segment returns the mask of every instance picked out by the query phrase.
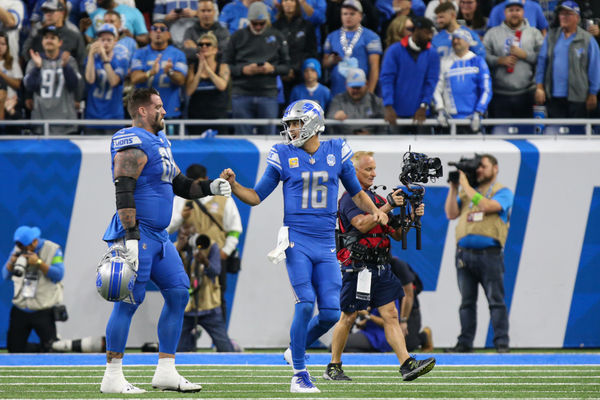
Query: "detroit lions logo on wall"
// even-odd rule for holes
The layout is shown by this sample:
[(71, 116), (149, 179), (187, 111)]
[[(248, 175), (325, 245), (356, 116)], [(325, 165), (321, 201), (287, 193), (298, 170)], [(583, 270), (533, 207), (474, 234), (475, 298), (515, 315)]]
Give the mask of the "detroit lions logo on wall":
[(335, 165), (336, 161), (335, 156), (333, 154), (329, 154), (326, 159), (328, 165), (332, 167)]

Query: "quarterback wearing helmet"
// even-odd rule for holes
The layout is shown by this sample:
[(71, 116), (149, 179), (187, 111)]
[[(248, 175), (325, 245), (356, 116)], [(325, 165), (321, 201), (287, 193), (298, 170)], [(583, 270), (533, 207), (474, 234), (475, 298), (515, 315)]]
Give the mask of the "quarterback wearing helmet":
[[(290, 332), (291, 345), (284, 355), (293, 366), (294, 372), (290, 392), (319, 392), (312, 382), (305, 366), (305, 350), (336, 323), (340, 315), (340, 300), (341, 277), (335, 251), (335, 229), (339, 180), (344, 185), (359, 208), (371, 214), (374, 221), (386, 225), (388, 216), (379, 210), (360, 186), (351, 159), (353, 153), (344, 139), (320, 140), (319, 135), (324, 129), (323, 111), (317, 103), (307, 100), (299, 100), (288, 106), (282, 119), (285, 144), (275, 144), (268, 154), (266, 171), (255, 188), (247, 188), (236, 182), (234, 170), (225, 169), (220, 177), (228, 180), (235, 195), (244, 202), (252, 206), (260, 204), (277, 186), (282, 180), (284, 199), (284, 226), (280, 231), (278, 243), (293, 243), (293, 246), (280, 245), (269, 254), (269, 259), (276, 263), (286, 258), (287, 271), (296, 299), (295, 312)], [(318, 304), (319, 314), (312, 317), (315, 300)]]

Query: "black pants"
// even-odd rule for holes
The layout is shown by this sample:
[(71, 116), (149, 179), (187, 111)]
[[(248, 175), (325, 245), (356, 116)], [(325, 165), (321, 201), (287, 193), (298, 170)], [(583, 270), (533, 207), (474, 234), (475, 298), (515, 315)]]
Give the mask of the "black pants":
[(52, 308), (33, 312), (25, 312), (14, 306), (13, 306), (10, 313), (9, 329), (7, 335), (7, 351), (13, 353), (28, 352), (27, 341), (32, 330), (36, 332), (40, 339), (40, 347), (39, 351), (46, 352), (50, 349), (52, 342), (57, 339), (56, 330), (56, 326)]
[(491, 117), (494, 118), (532, 118), (533, 114), (534, 94), (530, 92), (520, 94), (518, 95), (506, 95), (494, 93), (488, 109)]

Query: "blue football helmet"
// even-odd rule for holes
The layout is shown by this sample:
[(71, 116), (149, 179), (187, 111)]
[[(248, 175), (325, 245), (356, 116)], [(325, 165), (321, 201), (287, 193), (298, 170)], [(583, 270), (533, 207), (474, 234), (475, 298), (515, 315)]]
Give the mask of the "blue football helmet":
[(137, 277), (137, 273), (132, 262), (128, 258), (127, 250), (120, 244), (115, 244), (109, 248), (102, 258), (97, 268), (96, 285), (97, 291), (104, 299), (114, 302), (120, 301), (128, 297), (133, 289)]
[[(281, 122), (285, 129), (281, 133), (286, 144), (292, 144), (296, 147), (302, 147), (307, 140), (316, 135), (324, 131), (324, 111), (318, 103), (310, 100), (298, 100), (288, 106), (285, 111)], [(300, 134), (295, 138), (291, 135), (290, 128), (288, 124), (291, 121), (301, 121), (302, 125), (300, 129)]]

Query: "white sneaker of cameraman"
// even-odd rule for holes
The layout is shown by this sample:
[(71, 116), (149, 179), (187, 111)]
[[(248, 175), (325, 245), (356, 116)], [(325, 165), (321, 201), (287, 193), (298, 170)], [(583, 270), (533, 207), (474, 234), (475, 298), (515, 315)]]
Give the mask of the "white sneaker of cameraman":
[(152, 384), (153, 388), (164, 390), (169, 390), (181, 392), (197, 392), (202, 389), (201, 385), (192, 383), (187, 380), (176, 371), (174, 363), (174, 358), (160, 358), (152, 380)]
[(136, 387), (128, 382), (125, 378), (122, 371), (122, 359), (114, 359), (108, 363), (103, 377), (100, 389), (101, 393), (111, 393), (134, 394), (146, 393), (146, 390)]

